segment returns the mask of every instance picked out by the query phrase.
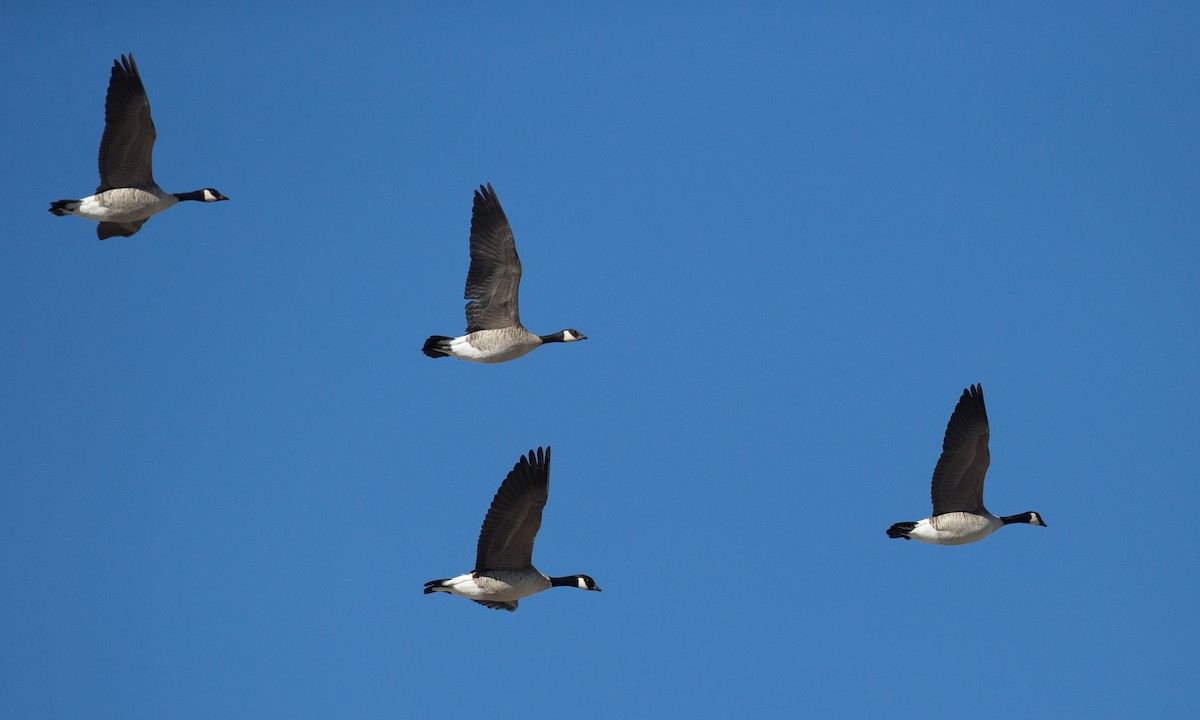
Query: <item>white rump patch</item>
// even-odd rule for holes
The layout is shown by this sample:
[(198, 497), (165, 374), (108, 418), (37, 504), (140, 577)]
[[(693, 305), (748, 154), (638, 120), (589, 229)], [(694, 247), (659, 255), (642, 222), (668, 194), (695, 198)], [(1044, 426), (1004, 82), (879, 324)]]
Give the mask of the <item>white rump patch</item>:
[(453, 356), (463, 359), (470, 360), (479, 360), (487, 357), (489, 354), (477, 348), (470, 343), (467, 336), (455, 337), (448, 342), (448, 349)]
[(79, 208), (73, 211), (67, 211), (73, 214), (89, 219), (103, 221), (109, 218), (112, 214), (108, 208), (100, 204), (95, 194), (82, 199)]

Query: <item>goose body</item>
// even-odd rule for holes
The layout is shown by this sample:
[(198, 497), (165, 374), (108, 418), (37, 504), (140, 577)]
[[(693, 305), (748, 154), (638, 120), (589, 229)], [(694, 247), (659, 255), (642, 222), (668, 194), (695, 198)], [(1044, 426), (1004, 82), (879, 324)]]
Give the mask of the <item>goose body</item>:
[(537, 335), (527, 330), (520, 322), (518, 298), (522, 267), (515, 248), (515, 240), (506, 216), (492, 187), (489, 183), (475, 192), (470, 237), (471, 262), (465, 287), (467, 328), (465, 335), (454, 337), (437, 335), (429, 337), (421, 351), (430, 358), (451, 357), (478, 363), (499, 363), (519, 358), (547, 342), (572, 342), (588, 339), (580, 332), (571, 328), (547, 335)]
[(986, 509), (983, 502), (984, 477), (990, 464), (989, 440), (990, 434), (982, 387), (974, 385), (964, 391), (948, 423), (943, 443), (943, 451), (934, 470), (931, 492), (934, 515), (923, 520), (895, 523), (887, 531), (888, 537), (910, 539), (932, 544), (959, 545), (979, 541), (1007, 524), (1022, 523), (1041, 526), (1046, 525), (1038, 513), (1030, 511), (1014, 515), (997, 517)]
[(503, 328), (478, 330), (459, 337), (430, 336), (422, 350), (428, 357), (439, 357), (450, 356), (474, 362), (487, 363), (499, 363), (522, 357), (546, 342), (571, 342), (587, 338), (570, 329), (546, 336), (535, 335), (522, 327)]
[[(985, 511), (981, 513), (956, 512), (930, 517), (917, 522), (903, 534), (898, 536), (933, 544), (952, 545), (965, 544), (982, 539), (1004, 525), (1003, 521)], [(897, 526), (907, 525), (909, 523), (897, 523), (889, 532), (889, 536), (896, 537), (893, 531)]]
[(483, 523), (479, 536), (475, 570), (455, 577), (425, 582), (424, 594), (443, 592), (467, 598), (486, 607), (515, 611), (520, 599), (554, 587), (573, 587), (584, 590), (601, 591), (592, 578), (581, 574), (559, 577), (548, 577), (532, 566), (531, 558), (534, 541), (540, 525), (542, 512), (548, 497), (550, 447), (539, 449), (520, 459), (498, 489)]
[(150, 217), (183, 201), (215, 202), (229, 199), (211, 187), (184, 193), (170, 193), (161, 189), (152, 177), (152, 152), (156, 134), (145, 89), (132, 55), (114, 61), (106, 101), (106, 122), (99, 153), (100, 182), (95, 194), (78, 200), (61, 200), (51, 203), (50, 212), (57, 216), (74, 215), (98, 222), (97, 237), (102, 240), (116, 236), (130, 236), (136, 233)]

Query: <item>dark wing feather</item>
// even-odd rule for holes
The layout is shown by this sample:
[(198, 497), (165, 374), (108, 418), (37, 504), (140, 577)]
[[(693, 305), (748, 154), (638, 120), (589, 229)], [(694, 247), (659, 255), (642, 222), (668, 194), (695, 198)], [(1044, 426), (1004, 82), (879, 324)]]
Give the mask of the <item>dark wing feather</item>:
[(473, 601), (486, 607), (493, 609), (499, 609), (506, 610), (510, 612), (514, 612), (517, 610), (519, 601), (504, 602), (496, 601), (474, 600)]
[(128, 237), (138, 232), (142, 226), (149, 218), (124, 223), (110, 222), (101, 222), (97, 227), (97, 235), (100, 240), (104, 240), (108, 238), (117, 236)]
[(152, 153), (156, 135), (148, 99), (133, 56), (122, 55), (119, 62), (114, 60), (106, 101), (105, 126), (99, 153), (99, 166), (100, 182), (97, 193), (114, 188), (147, 186), (154, 183), (152, 173)]
[(514, 569), (531, 567), (534, 541), (540, 527), (542, 512), (548, 497), (550, 448), (546, 447), (544, 454), (541, 448), (520, 459), (498, 489), (482, 526), (478, 542), (475, 571)]
[(466, 306), (467, 332), (520, 326), (518, 294), (522, 270), (515, 246), (515, 240), (507, 219), (490, 183), (475, 192), (470, 237), (470, 251), (471, 261), (463, 297), (471, 301)]
[(974, 385), (965, 389), (947, 425), (942, 452), (934, 471), (931, 492), (934, 516), (951, 512), (975, 512), (984, 508), (983, 495), (985, 475), (990, 464), (989, 439), (989, 428), (982, 387)]

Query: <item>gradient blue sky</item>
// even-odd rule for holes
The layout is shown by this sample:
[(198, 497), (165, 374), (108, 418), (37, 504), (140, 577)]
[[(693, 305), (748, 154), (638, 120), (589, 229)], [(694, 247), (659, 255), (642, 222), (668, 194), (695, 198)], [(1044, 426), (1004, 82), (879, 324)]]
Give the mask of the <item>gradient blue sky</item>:
[[(1197, 472), (1200, 11), (1193, 3), (751, 3), (735, 11), (710, 4), (435, 4), (215, 3), (17, 3), (4, 12), (6, 241), (0, 245), (0, 439), (4, 478), (0, 517), (0, 716), (7, 718), (355, 718), (441, 716), (464, 711), (582, 717), (951, 715), (984, 703), (973, 715), (1190, 717), (1198, 700)], [(136, 53), (158, 125), (155, 177), (171, 191), (216, 186), (231, 202), (183, 205), (151, 220), (137, 237), (97, 242), (91, 222), (48, 215), (48, 202), (92, 192), (110, 64), (127, 51)], [(490, 180), (507, 210), (525, 267), (521, 317), (536, 333), (576, 326), (592, 339), (493, 367), (422, 357), (425, 336), (460, 333), (472, 189)], [(604, 593), (558, 590), (528, 599), (512, 616), (420, 590), (423, 581), (470, 570), (479, 525), (497, 485), (521, 453), (544, 443), (554, 445), (551, 495), (534, 560), (545, 573), (590, 573)], [(992, 430), (988, 507), (1001, 514), (1040, 510), (1049, 528), (1016, 526), (970, 547), (941, 548), (887, 539), (887, 526), (929, 514), (928, 483), (955, 399), (973, 381), (985, 384)]]

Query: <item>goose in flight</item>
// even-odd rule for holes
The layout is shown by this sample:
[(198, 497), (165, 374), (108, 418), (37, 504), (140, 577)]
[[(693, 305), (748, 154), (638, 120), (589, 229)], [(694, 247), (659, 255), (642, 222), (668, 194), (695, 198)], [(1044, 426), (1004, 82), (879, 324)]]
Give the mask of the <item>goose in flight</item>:
[(424, 593), (444, 592), (467, 598), (488, 608), (516, 611), (520, 599), (554, 587), (571, 587), (584, 590), (601, 591), (591, 577), (581, 574), (558, 577), (545, 576), (532, 566), (532, 551), (548, 496), (550, 448), (546, 447), (544, 452), (541, 447), (520, 459), (498, 489), (483, 523), (478, 540), (477, 557), (474, 570), (456, 577), (425, 582)]
[(510, 225), (490, 183), (475, 191), (470, 236), (470, 253), (471, 261), (465, 288), (467, 326), (465, 335), (457, 337), (435, 335), (428, 338), (421, 351), (431, 359), (449, 356), (480, 363), (498, 363), (519, 358), (545, 343), (585, 341), (587, 337), (577, 330), (567, 329), (548, 335), (534, 335), (519, 322), (518, 293), (522, 270)]
[(894, 523), (887, 531), (888, 537), (910, 539), (932, 544), (957, 545), (978, 541), (1005, 525), (1017, 523), (1046, 526), (1040, 515), (1031, 511), (1009, 516), (996, 517), (985, 508), (983, 500), (984, 478), (990, 462), (988, 422), (981, 384), (965, 389), (947, 425), (942, 452), (934, 471), (931, 490), (933, 513), (931, 517), (915, 522)]
[(229, 199), (212, 187), (179, 194), (163, 191), (152, 178), (152, 153), (156, 135), (147, 95), (134, 58), (131, 54), (114, 61), (105, 105), (105, 125), (98, 158), (100, 183), (93, 195), (77, 200), (52, 201), (49, 211), (56, 216), (73, 215), (100, 222), (96, 234), (100, 240), (116, 236), (133, 236), (152, 215), (170, 208), (181, 201), (217, 202)]

